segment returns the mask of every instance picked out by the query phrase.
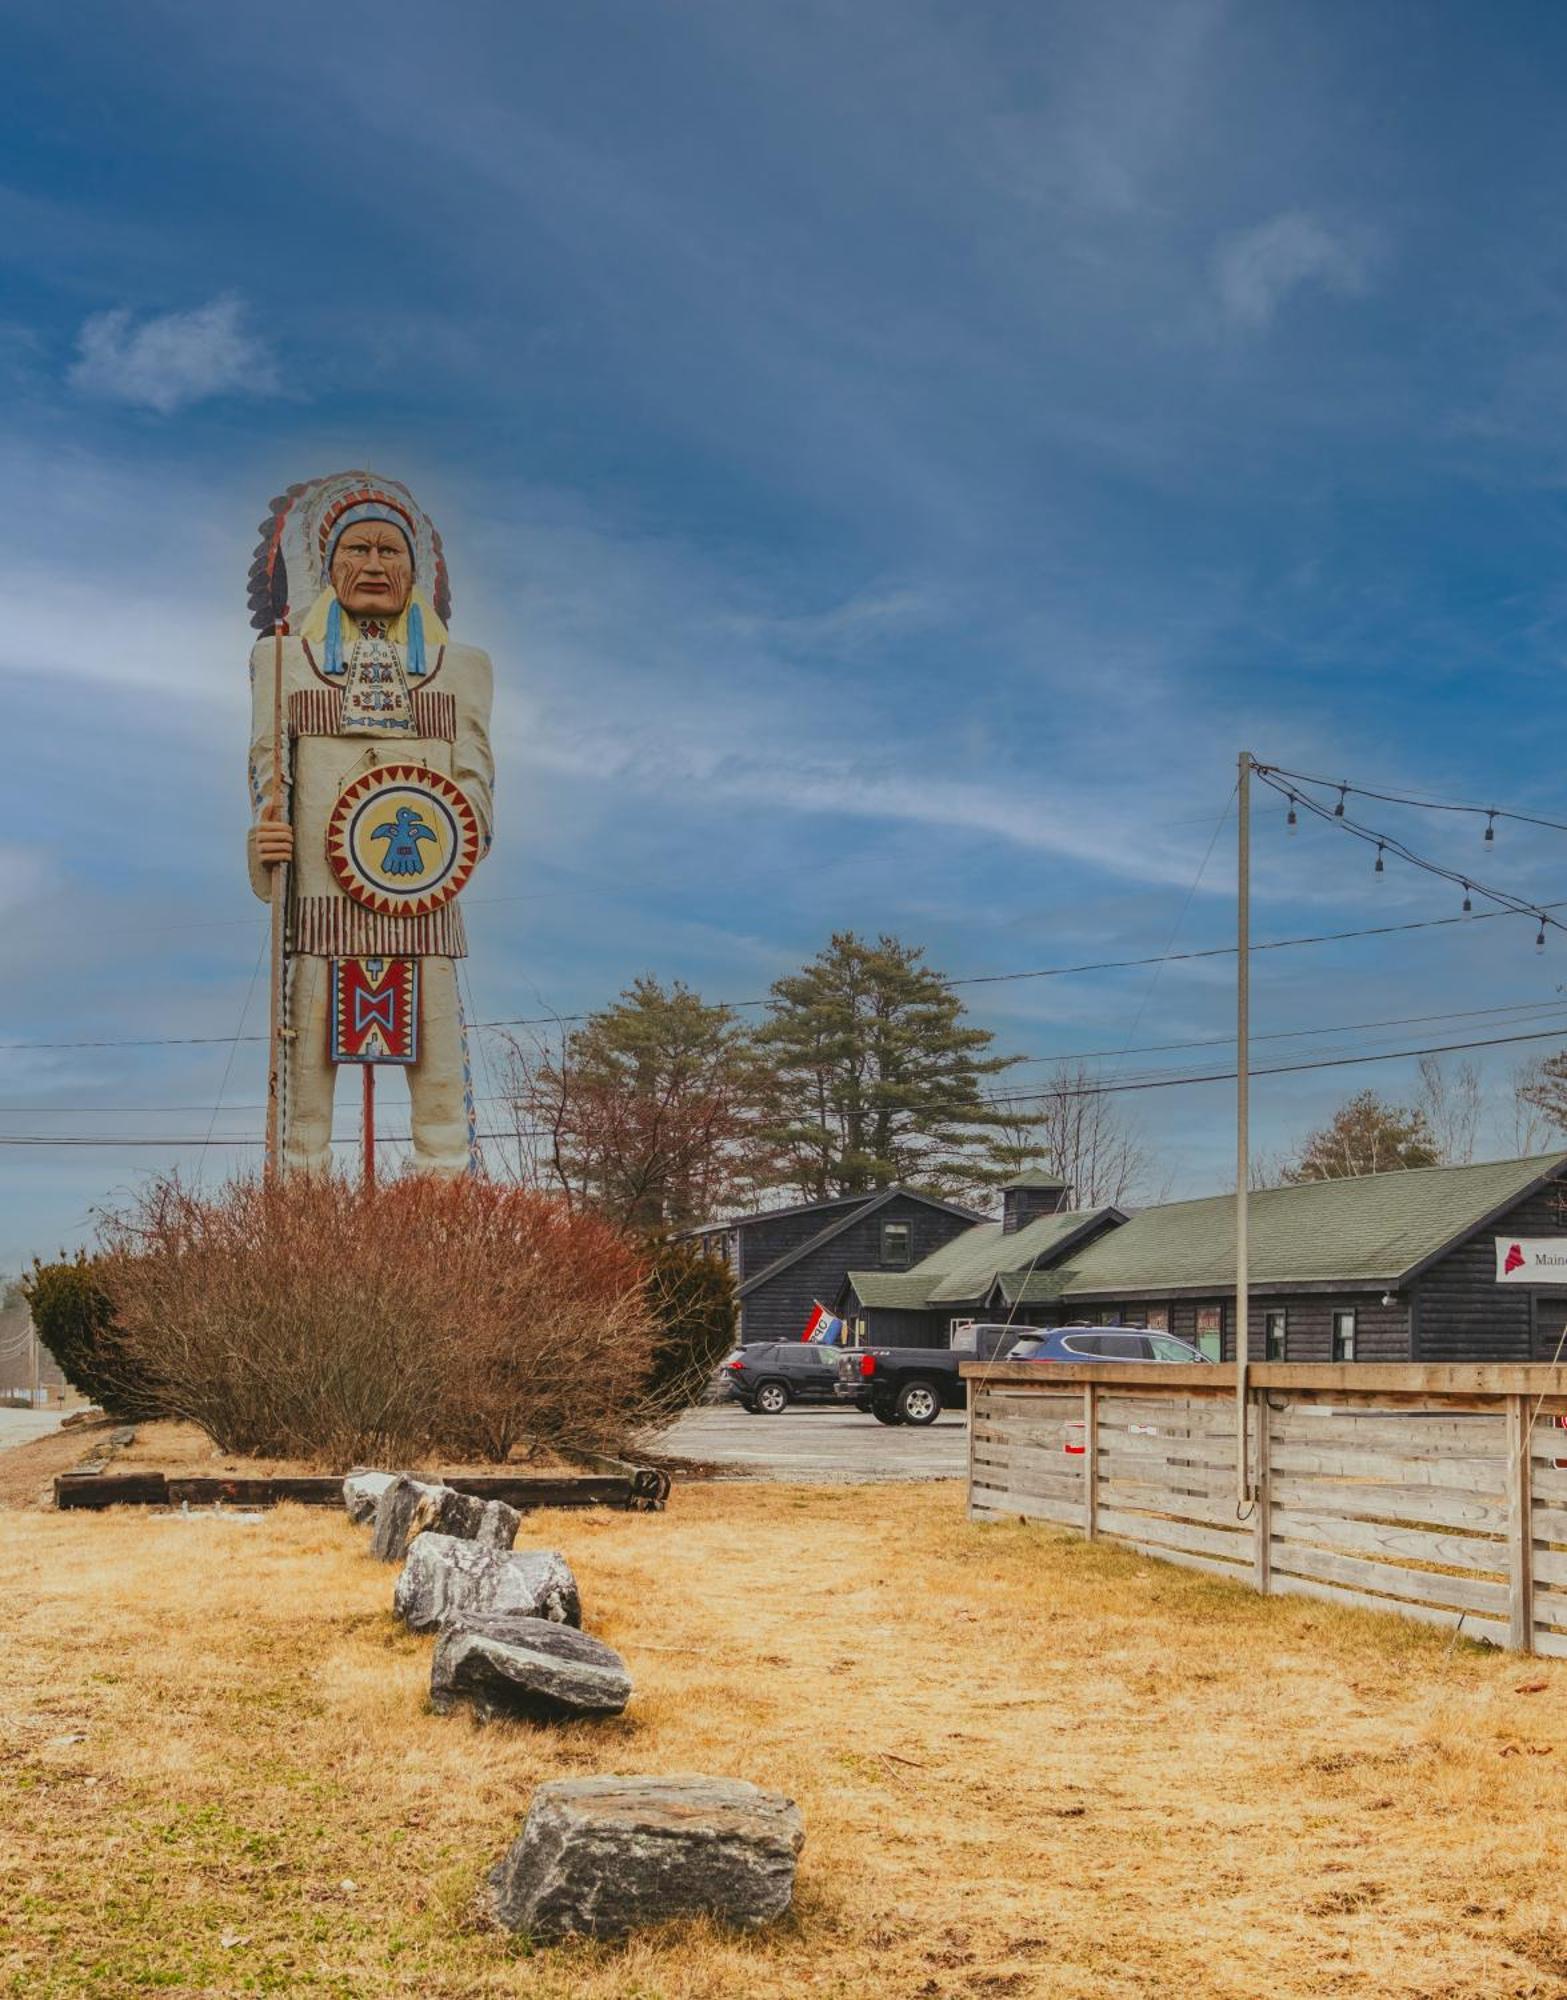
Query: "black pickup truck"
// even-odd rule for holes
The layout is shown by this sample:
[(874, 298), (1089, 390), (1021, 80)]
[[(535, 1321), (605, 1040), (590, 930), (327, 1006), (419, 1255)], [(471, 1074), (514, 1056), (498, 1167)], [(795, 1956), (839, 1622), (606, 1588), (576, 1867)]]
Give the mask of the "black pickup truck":
[(959, 1344), (947, 1349), (903, 1348), (848, 1349), (839, 1362), (836, 1395), (886, 1425), (929, 1425), (943, 1410), (967, 1407), (967, 1388), (958, 1371), (962, 1361), (1002, 1359), (1019, 1340), (1038, 1337), (1036, 1327), (980, 1324), (960, 1329)]

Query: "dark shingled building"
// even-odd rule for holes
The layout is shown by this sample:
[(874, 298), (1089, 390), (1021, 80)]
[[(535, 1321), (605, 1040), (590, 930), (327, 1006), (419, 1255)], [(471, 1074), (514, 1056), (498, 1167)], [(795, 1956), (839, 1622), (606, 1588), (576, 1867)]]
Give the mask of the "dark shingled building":
[[(1533, 1283), (1528, 1268), (1501, 1275), (1511, 1247), (1536, 1238), (1558, 1241), (1567, 1277), (1567, 1152), (1516, 1160), (1388, 1173), (1257, 1191), (1250, 1199), (1250, 1354), (1291, 1361), (1549, 1361), (1567, 1353), (1567, 1284)], [(977, 1224), (904, 1273), (854, 1266), (836, 1299), (864, 1343), (945, 1346), (961, 1320), (1007, 1318), (1026, 1324), (1132, 1324), (1169, 1330), (1223, 1359), (1234, 1349), (1234, 1198), (1227, 1195), (1160, 1205), (1127, 1216), (1117, 1209), (1029, 1211), (1048, 1192), (1025, 1178), (1006, 1193), (1020, 1198), (1015, 1221)]]
[(877, 1191), (766, 1211), (684, 1232), (730, 1265), (736, 1280), (740, 1311), (739, 1338), (746, 1342), (800, 1339), (817, 1301), (830, 1307), (851, 1267), (902, 1275), (981, 1220), (976, 1210), (898, 1186)]

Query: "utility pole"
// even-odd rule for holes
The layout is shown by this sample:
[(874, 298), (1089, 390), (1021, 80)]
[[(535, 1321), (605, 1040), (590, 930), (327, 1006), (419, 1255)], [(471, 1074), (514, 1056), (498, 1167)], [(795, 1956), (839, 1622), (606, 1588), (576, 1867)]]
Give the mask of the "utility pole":
[(36, 1326), (29, 1313), (28, 1331), (29, 1339), (29, 1393), (30, 1407), (38, 1408), (40, 1380), (40, 1347)]
[(1249, 967), (1250, 899), (1250, 784), (1253, 761), (1250, 751), (1242, 751), (1238, 757), (1237, 956), (1236, 1252), (1235, 1362), (1237, 1463), (1237, 1500), (1243, 1506), (1251, 1500), (1248, 1454), (1247, 1378), (1249, 1334)]

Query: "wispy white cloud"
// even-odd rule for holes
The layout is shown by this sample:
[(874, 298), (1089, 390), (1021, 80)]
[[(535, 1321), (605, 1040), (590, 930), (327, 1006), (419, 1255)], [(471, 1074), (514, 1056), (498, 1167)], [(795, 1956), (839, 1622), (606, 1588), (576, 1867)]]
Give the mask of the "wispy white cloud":
[(275, 362), (267, 342), (247, 329), (244, 302), (226, 294), (190, 311), (156, 315), (137, 322), (130, 310), (121, 308), (93, 315), (82, 326), (69, 380), (82, 393), (154, 410), (164, 416), (221, 394), (271, 395), (280, 387)]
[(1368, 279), (1369, 247), (1362, 233), (1344, 228), (1335, 229), (1307, 211), (1283, 211), (1262, 224), (1229, 236), (1219, 246), (1214, 261), (1214, 280), (1224, 315), (1235, 326), (1259, 331), (1270, 325), (1284, 301), (1302, 286), (1313, 284), (1344, 297), (1364, 292)]

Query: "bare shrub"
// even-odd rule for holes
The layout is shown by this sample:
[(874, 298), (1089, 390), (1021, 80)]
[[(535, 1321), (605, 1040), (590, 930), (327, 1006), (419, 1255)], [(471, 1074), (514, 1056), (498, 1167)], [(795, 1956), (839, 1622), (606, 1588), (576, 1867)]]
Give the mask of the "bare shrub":
[(656, 1343), (641, 1255), (611, 1225), (534, 1191), (475, 1180), (400, 1179), (370, 1192), (335, 1175), (277, 1181), (235, 1180), (214, 1197), (200, 1196), (173, 1177), (152, 1182), (129, 1206), (102, 1218), (101, 1282), (114, 1307), (127, 1355), (153, 1384), (164, 1409), (198, 1424), (225, 1451), (311, 1459), (326, 1463), (416, 1461), (431, 1454), (502, 1461), (524, 1441), (577, 1450), (612, 1451), (635, 1429)]

